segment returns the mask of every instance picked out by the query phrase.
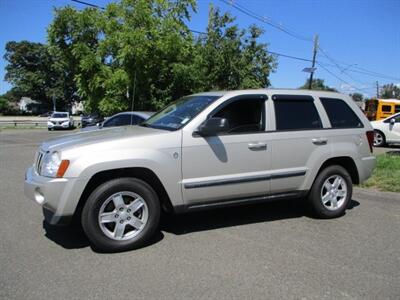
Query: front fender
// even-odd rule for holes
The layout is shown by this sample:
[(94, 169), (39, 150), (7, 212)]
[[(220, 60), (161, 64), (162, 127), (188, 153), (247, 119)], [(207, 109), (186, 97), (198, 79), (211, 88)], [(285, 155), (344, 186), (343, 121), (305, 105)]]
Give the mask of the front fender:
[[(64, 177), (79, 178), (81, 182), (85, 182), (85, 186), (94, 175), (100, 172), (116, 169), (129, 168), (145, 168), (150, 170), (155, 173), (162, 183), (173, 205), (182, 205), (182, 197), (180, 181), (181, 181), (181, 157), (180, 148), (173, 149), (169, 148), (164, 150), (146, 149), (117, 149), (102, 151), (98, 151), (94, 154), (81, 154), (71, 161), (69, 168)], [(83, 192), (84, 187), (81, 192)]]

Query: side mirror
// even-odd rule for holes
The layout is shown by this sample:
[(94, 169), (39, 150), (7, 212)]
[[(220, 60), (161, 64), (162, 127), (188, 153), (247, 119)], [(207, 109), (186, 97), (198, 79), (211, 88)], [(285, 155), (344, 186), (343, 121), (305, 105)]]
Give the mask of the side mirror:
[(217, 135), (219, 133), (227, 131), (229, 128), (228, 120), (224, 118), (220, 118), (216, 117), (215, 118), (211, 118), (206, 120), (203, 124), (200, 125), (196, 133), (199, 135), (204, 137), (209, 136)]
[(391, 118), (393, 119), (390, 119), (390, 124), (393, 125), (394, 125), (396, 121), (395, 118)]

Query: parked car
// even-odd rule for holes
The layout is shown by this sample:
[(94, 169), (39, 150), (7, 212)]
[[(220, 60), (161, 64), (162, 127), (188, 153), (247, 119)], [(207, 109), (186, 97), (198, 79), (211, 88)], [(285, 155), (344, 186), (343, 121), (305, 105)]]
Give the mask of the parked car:
[(74, 121), (72, 117), (68, 112), (53, 112), (49, 118), (47, 122), (47, 124), (48, 130), (61, 129), (70, 129), (74, 127)]
[(83, 128), (82, 127), (82, 131), (89, 131), (97, 129), (107, 128), (114, 127), (129, 125), (136, 125), (146, 120), (155, 113), (153, 112), (132, 111), (134, 112), (124, 112), (116, 114), (106, 119), (101, 123), (97, 124), (97, 126), (93, 127), (94, 126)]
[(240, 205), (287, 198), (306, 198), (317, 216), (321, 218), (332, 218), (341, 216), (345, 211), (352, 196), (352, 185), (361, 183), (370, 177), (376, 162), (372, 149), (374, 134), (372, 127), (367, 119), (349, 96), (333, 92), (267, 89), (201, 93), (184, 97), (168, 106), (138, 126), (126, 126), (106, 130), (75, 134), (46, 141), (39, 146), (34, 165), (26, 171), (25, 195), (43, 207), (45, 220), (51, 224), (67, 224), (74, 216), (80, 221), (87, 236), (93, 246), (104, 251), (117, 251), (131, 249), (143, 246), (157, 230), (161, 212), (166, 211), (178, 213), (235, 205)]
[(83, 115), (81, 118), (81, 127), (84, 128), (87, 126), (92, 126), (97, 125), (97, 124), (102, 122), (103, 120), (103, 118), (97, 113), (91, 113), (93, 114)]
[(391, 116), (385, 119), (371, 122), (371, 124), (374, 130), (374, 146), (379, 147), (383, 146), (387, 144), (400, 143), (400, 113)]

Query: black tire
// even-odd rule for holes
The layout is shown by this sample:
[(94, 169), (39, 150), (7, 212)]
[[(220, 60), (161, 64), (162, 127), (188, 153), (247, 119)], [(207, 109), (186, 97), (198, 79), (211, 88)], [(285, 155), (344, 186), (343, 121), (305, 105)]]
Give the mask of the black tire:
[[(352, 181), (350, 176), (346, 169), (338, 165), (333, 165), (327, 167), (321, 171), (317, 176), (309, 193), (307, 197), (313, 211), (318, 218), (324, 218), (326, 219), (339, 217), (343, 215), (348, 205), (351, 200), (352, 194)], [(323, 191), (323, 186), (326, 180), (333, 177), (331, 176), (340, 176), (345, 182), (347, 190), (346, 196), (342, 199), (345, 201), (339, 201), (340, 205), (337, 209), (334, 208), (332, 203), (328, 202), (325, 206), (324, 203), (323, 205), (322, 194), (325, 190), (326, 193), (326, 187)], [(331, 206), (330, 210), (326, 206)]]
[[(106, 252), (111, 252), (124, 251), (139, 248), (145, 245), (154, 234), (158, 227), (160, 216), (160, 203), (157, 195), (150, 185), (143, 181), (135, 178), (117, 178), (104, 183), (97, 187), (90, 195), (85, 204), (82, 212), (81, 221), (84, 232), (95, 249)], [(116, 240), (109, 237), (102, 230), (99, 223), (99, 213), (102, 205), (110, 196), (123, 191), (133, 192), (141, 196), (147, 205), (148, 213), (148, 218), (142, 230), (135, 236), (126, 240)]]
[[(379, 130), (374, 130), (374, 144), (372, 144), (376, 147), (382, 147), (386, 145), (386, 138), (383, 132)], [(377, 135), (380, 135), (381, 136), (381, 140), (380, 138), (379, 143), (376, 139)]]

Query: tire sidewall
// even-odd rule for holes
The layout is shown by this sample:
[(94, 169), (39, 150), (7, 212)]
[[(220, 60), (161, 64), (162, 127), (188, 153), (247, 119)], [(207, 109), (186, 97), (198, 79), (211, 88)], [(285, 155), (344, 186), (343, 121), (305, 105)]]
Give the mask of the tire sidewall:
[[(352, 191), (353, 187), (351, 178), (347, 170), (342, 167), (337, 165), (332, 165), (334, 166), (329, 166), (320, 172), (315, 180), (311, 190), (309, 194), (308, 199), (317, 217), (324, 218), (334, 218), (342, 216), (347, 208), (352, 196)], [(334, 175), (338, 175), (342, 177), (345, 181), (347, 186), (347, 193), (346, 197), (345, 202), (339, 209), (333, 211), (328, 209), (323, 205), (321, 197), (321, 190), (325, 180)]]
[[(386, 139), (384, 133), (379, 130), (374, 130), (374, 136), (375, 134), (375, 133), (379, 133), (382, 137), (382, 142), (379, 144), (374, 145), (376, 144), (373, 145), (376, 147), (381, 147), (385, 145), (386, 143)], [(375, 136), (374, 139), (375, 141)]]
[[(157, 194), (154, 191), (148, 184), (141, 180), (133, 178), (117, 178), (102, 184), (92, 192), (87, 200), (83, 209), (81, 222), (84, 230), (88, 238), (92, 243), (95, 248), (106, 252), (123, 251), (138, 248), (144, 245), (154, 233), (158, 226), (160, 215), (160, 206)], [(99, 211), (103, 203), (112, 195), (122, 191), (131, 191), (141, 196), (147, 204), (148, 210), (148, 219), (146, 224), (142, 231), (136, 236), (131, 239), (122, 241), (114, 240), (106, 236), (101, 229), (98, 220)]]

